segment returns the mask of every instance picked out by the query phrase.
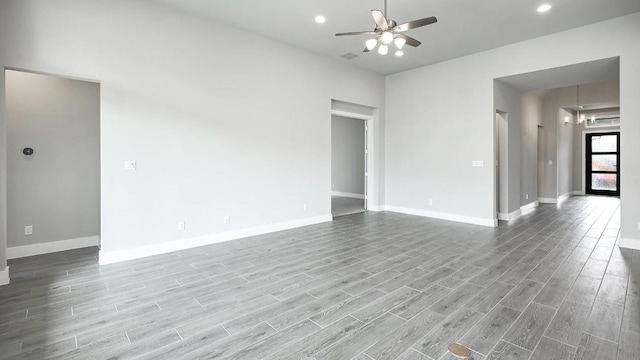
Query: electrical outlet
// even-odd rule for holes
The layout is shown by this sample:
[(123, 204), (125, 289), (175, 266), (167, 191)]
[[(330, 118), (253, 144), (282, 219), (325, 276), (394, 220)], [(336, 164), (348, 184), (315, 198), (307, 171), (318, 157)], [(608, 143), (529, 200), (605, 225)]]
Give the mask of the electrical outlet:
[(332, 190), (335, 189), (335, 184), (332, 184)]
[(303, 207), (303, 211), (306, 212), (307, 210), (307, 204), (304, 204)]
[(24, 235), (32, 235), (33, 233), (33, 226), (31, 225), (29, 225), (24, 227)]
[(181, 231), (185, 231), (186, 227), (185, 221), (179, 221), (178, 224), (178, 230)]
[(428, 200), (429, 205), (433, 205), (433, 200), (431, 199)]
[(529, 199), (529, 194), (526, 194), (526, 199)]
[(640, 220), (638, 223), (638, 230), (640, 230)]
[(550, 165), (554, 164), (553, 163), (553, 160), (549, 160), (548, 163)]
[(225, 224), (230, 223), (230, 217), (229, 215), (225, 215), (223, 219), (223, 220)]
[(136, 161), (134, 160), (128, 160), (124, 162), (124, 169), (127, 170), (136, 170)]

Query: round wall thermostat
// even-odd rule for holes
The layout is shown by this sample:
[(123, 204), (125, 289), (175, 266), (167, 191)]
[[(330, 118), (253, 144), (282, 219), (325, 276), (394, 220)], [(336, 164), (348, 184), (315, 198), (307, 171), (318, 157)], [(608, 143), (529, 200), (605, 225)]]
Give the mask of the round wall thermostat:
[(23, 150), (23, 154), (28, 156), (33, 154), (34, 150), (31, 148), (24, 148)]

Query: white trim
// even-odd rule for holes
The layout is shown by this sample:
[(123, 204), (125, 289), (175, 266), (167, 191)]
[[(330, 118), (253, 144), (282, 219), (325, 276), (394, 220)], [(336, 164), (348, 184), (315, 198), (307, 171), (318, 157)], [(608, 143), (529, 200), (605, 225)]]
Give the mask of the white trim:
[(498, 213), (498, 220), (509, 221), (514, 220), (521, 216), (521, 209), (518, 209), (508, 214), (504, 213)]
[(568, 192), (558, 197), (558, 203), (562, 202), (568, 199), (573, 196), (573, 194), (572, 192)]
[(452, 221), (458, 222), (478, 225), (490, 227), (497, 227), (497, 219), (481, 218), (465, 216), (460, 215), (437, 212), (415, 209), (393, 206), (386, 205), (385, 208), (386, 211), (394, 212), (425, 217), (433, 218)]
[(554, 198), (540, 198), (538, 199), (539, 203), (550, 204), (556, 204), (558, 203), (558, 199)]
[(373, 115), (369, 115), (352, 112), (340, 110), (336, 110), (332, 109), (331, 112), (332, 115), (355, 119), (364, 120), (373, 120), (374, 116)]
[(518, 209), (508, 214), (502, 213), (498, 213), (498, 220), (509, 221), (515, 220), (527, 212), (528, 212), (534, 209), (539, 206), (539, 201), (535, 201), (520, 207), (520, 209)]
[(535, 201), (520, 207), (521, 213), (523, 213), (532, 210), (539, 206), (539, 202), (537, 201)]
[(80, 238), (56, 241), (23, 246), (11, 247), (7, 247), (7, 259), (12, 259), (38, 255), (76, 249), (94, 246), (99, 246), (101, 237), (97, 236), (88, 237)]
[(573, 195), (576, 196), (584, 196), (585, 194), (585, 192), (583, 191), (573, 191)]
[(639, 239), (620, 238), (618, 242), (618, 246), (624, 248), (638, 250), (640, 250), (640, 239)]
[(114, 263), (182, 250), (253, 236), (265, 234), (315, 224), (332, 221), (333, 219), (331, 214), (314, 217), (301, 219), (271, 224), (250, 228), (213, 234), (178, 240), (122, 250), (110, 251), (101, 250), (99, 256), (99, 264), (102, 265)]
[(6, 266), (5, 270), (1, 271), (0, 272), (0, 286), (4, 285), (8, 285), (10, 283), (9, 270), (9, 266)]
[(331, 193), (332, 196), (336, 196), (352, 198), (361, 199), (365, 199), (365, 195), (363, 194), (350, 193), (333, 191)]
[(380, 212), (385, 211), (385, 206), (370, 206), (368, 210), (369, 211)]

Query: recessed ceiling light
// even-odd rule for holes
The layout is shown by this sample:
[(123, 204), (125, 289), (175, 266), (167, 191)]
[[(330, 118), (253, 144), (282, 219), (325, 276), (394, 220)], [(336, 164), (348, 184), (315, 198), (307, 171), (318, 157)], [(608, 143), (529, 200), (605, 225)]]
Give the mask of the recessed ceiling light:
[(537, 8), (537, 12), (542, 13), (549, 11), (552, 7), (550, 4), (542, 4)]
[(315, 22), (319, 24), (325, 23), (326, 22), (326, 18), (324, 16), (320, 15), (319, 15), (315, 17)]
[(394, 54), (398, 57), (400, 57), (404, 55), (403, 51), (399, 51), (401, 50), (398, 51)]

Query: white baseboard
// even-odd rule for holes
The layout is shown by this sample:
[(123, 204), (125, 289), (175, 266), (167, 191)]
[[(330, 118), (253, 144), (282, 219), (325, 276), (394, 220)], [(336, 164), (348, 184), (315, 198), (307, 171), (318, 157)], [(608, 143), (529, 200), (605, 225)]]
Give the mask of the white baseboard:
[(620, 238), (618, 242), (618, 246), (622, 248), (632, 249), (636, 250), (640, 250), (640, 239), (639, 239)]
[(9, 270), (9, 266), (6, 266), (5, 270), (1, 271), (0, 272), (0, 286), (4, 285), (8, 285), (10, 283)]
[(383, 206), (370, 206), (366, 209), (369, 211), (378, 212), (385, 211), (385, 207)]
[(519, 209), (509, 214), (505, 213), (498, 213), (498, 218), (499, 220), (508, 221), (514, 220), (521, 216), (521, 210)]
[(387, 211), (419, 216), (439, 219), (452, 221), (471, 224), (484, 226), (491, 227), (497, 227), (497, 219), (489, 219), (472, 217), (459, 215), (415, 209), (393, 206), (386, 205), (385, 210)]
[(99, 264), (103, 265), (156, 255), (208, 245), (253, 236), (259, 235), (306, 226), (326, 222), (334, 220), (331, 214), (283, 222), (250, 228), (184, 239), (128, 249), (112, 251), (107, 251), (101, 250), (99, 257)]
[(515, 220), (524, 214), (534, 209), (539, 206), (539, 201), (535, 201), (520, 207), (522, 208), (516, 210), (511, 213), (508, 214), (504, 213), (498, 213), (498, 220), (509, 221)]
[(539, 203), (548, 204), (556, 204), (558, 203), (558, 199), (554, 198), (540, 198), (538, 199)]
[(583, 191), (573, 191), (573, 195), (578, 196), (584, 196), (585, 194), (585, 192)]
[(333, 196), (347, 197), (352, 198), (361, 199), (365, 199), (365, 195), (364, 194), (348, 193), (344, 192), (340, 192), (332, 191), (331, 194)]
[(569, 192), (564, 194), (558, 197), (558, 203), (564, 201), (573, 196), (573, 192)]
[(7, 248), (7, 259), (12, 259), (38, 255), (76, 249), (100, 245), (100, 236), (90, 236), (92, 237), (87, 237), (57, 241), (21, 246)]
[(534, 209), (539, 206), (539, 202), (538, 201), (534, 201), (521, 207), (520, 209), (521, 213), (524, 213)]

